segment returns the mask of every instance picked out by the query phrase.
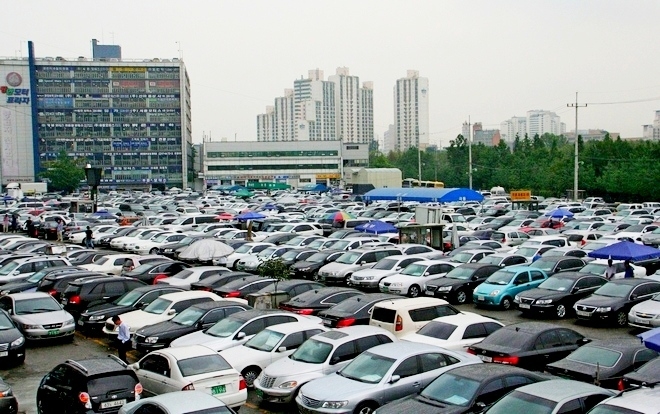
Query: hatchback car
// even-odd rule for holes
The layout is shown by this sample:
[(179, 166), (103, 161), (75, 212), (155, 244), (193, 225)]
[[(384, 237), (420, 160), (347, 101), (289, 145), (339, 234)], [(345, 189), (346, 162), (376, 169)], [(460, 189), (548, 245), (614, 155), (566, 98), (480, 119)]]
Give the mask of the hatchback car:
[(75, 330), (75, 323), (72, 315), (64, 310), (60, 304), (51, 296), (42, 292), (33, 292), (31, 293), (16, 293), (0, 297), (0, 307), (8, 313), (27, 340), (48, 340), (58, 338), (65, 338), (72, 341)]
[(489, 276), (483, 283), (476, 287), (473, 293), (473, 302), (478, 306), (495, 306), (507, 310), (512, 308), (515, 296), (525, 291), (539, 286), (548, 277), (544, 271), (524, 266), (510, 266), (512, 267), (503, 268)]

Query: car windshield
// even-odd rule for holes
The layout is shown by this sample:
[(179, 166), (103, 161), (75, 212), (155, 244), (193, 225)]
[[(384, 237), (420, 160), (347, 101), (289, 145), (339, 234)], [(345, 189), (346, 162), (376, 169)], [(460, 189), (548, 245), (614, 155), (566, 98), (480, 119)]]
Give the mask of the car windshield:
[(365, 383), (375, 384), (379, 383), (396, 361), (396, 360), (372, 353), (366, 350), (337, 373), (346, 378)]
[(166, 240), (170, 235), (168, 234), (161, 234), (151, 239), (152, 241), (160, 243)]
[[(218, 354), (212, 355), (202, 355), (176, 361), (182, 376), (187, 377), (211, 373), (219, 373), (219, 371), (232, 370), (231, 366), (223, 357)], [(206, 409), (203, 413), (207, 413)]]
[(153, 314), (162, 314), (172, 303), (172, 301), (163, 298), (159, 298), (151, 302), (146, 308), (145, 306), (144, 311)]
[(143, 293), (138, 291), (129, 291), (115, 300), (114, 299), (113, 304), (120, 306), (132, 306), (142, 297)]
[(138, 235), (138, 239), (142, 240), (146, 240), (150, 239), (154, 236), (155, 232), (150, 230), (151, 231), (146, 231), (139, 236)]
[(20, 315), (33, 314), (47, 312), (60, 311), (61, 308), (57, 301), (51, 297), (42, 297), (38, 298), (19, 300), (15, 301), (14, 307), (14, 311), (16, 315)]
[(352, 242), (348, 240), (338, 240), (334, 242), (325, 247), (330, 248), (338, 250), (342, 250), (349, 246)]
[(362, 253), (356, 252), (349, 252), (342, 254), (336, 261), (336, 263), (347, 264), (353, 264), (361, 257)]
[(531, 267), (539, 269), (546, 271), (552, 271), (556, 263), (555, 261), (540, 259), (539, 259), (529, 265)]
[(474, 255), (472, 253), (468, 253), (462, 252), (464, 253), (459, 253), (455, 255), (452, 255), (451, 259), (452, 261), (456, 261), (462, 263), (466, 263), (470, 262)]
[(540, 284), (537, 288), (563, 292), (568, 291), (573, 287), (575, 280), (571, 279), (556, 277), (550, 277)]
[(309, 247), (313, 249), (320, 249), (323, 247), (325, 246), (323, 245), (329, 241), (325, 239), (318, 239), (309, 243), (308, 246)]
[(417, 334), (426, 336), (442, 340), (447, 340), (456, 329), (458, 326), (438, 321), (431, 321), (425, 325), (417, 331)]
[(515, 251), (516, 254), (526, 257), (531, 257), (535, 256), (538, 251), (538, 247), (522, 247)]
[(611, 297), (627, 298), (630, 292), (634, 286), (612, 282), (608, 282), (595, 291), (594, 294), (597, 295)]
[(277, 248), (275, 247), (271, 247), (267, 248), (258, 253), (257, 256), (261, 258), (269, 258), (273, 253), (277, 251)]
[(559, 249), (551, 249), (542, 254), (543, 257), (556, 257), (565, 256), (567, 252)]
[(5, 276), (9, 274), (15, 270), (20, 264), (17, 262), (13, 261), (8, 263), (0, 268), (0, 274), (1, 276)]
[(302, 252), (298, 250), (290, 250), (281, 255), (281, 259), (284, 260), (295, 260), (295, 258)]
[(467, 406), (474, 396), (480, 385), (481, 382), (459, 376), (454, 375), (450, 373), (446, 373), (441, 375), (431, 382), (428, 386), (424, 388), (420, 395), (425, 398), (442, 403), (460, 406)]
[(660, 302), (660, 294), (658, 294), (652, 297), (654, 298), (650, 299), (654, 301)]
[(607, 265), (602, 263), (590, 263), (580, 269), (580, 272), (588, 273), (598, 275), (604, 275), (607, 268)]
[(550, 414), (555, 407), (556, 403), (550, 400), (521, 392), (522, 391), (515, 390), (501, 399), (488, 410), (488, 414), (501, 414), (522, 413), (545, 414)]
[(486, 279), (485, 283), (493, 284), (498, 285), (508, 285), (516, 273), (508, 270), (502, 269), (494, 273)]
[(0, 331), (2, 331), (14, 328), (14, 325), (10, 318), (5, 314), (4, 313), (0, 313)]
[(325, 261), (329, 255), (330, 254), (324, 253), (315, 253), (306, 259), (307, 262), (317, 263), (321, 263)]
[(409, 276), (413, 276), (418, 277), (424, 275), (429, 266), (428, 265), (424, 265), (413, 263), (412, 263), (400, 272), (400, 274)]
[(234, 334), (245, 322), (229, 317), (221, 320), (206, 330), (205, 333), (209, 335), (217, 337), (224, 338), (228, 337)]
[(249, 253), (250, 251), (254, 246), (252, 245), (246, 244), (244, 244), (235, 249), (234, 253), (239, 253), (243, 254), (245, 253)]
[(151, 263), (145, 263), (147, 264), (142, 264), (134, 268), (130, 273), (133, 274), (140, 274), (144, 273), (149, 270), (153, 267), (153, 264)]
[(190, 277), (193, 273), (193, 271), (187, 270), (183, 270), (181, 271), (171, 277), (178, 279), (186, 279)]
[(32, 274), (26, 281), (32, 283), (36, 283), (43, 279), (47, 273), (51, 271), (51, 269), (49, 268), (45, 268), (41, 270)]
[[(607, 247), (611, 243), (599, 241), (592, 241), (587, 243), (581, 248), (584, 250), (590, 251), (599, 249), (605, 247)], [(603, 226), (598, 229), (600, 230), (604, 230), (603, 227), (605, 226)]]
[(284, 336), (285, 334), (269, 330), (263, 330), (257, 334), (245, 343), (246, 347), (266, 352), (270, 352), (274, 349)]
[(499, 265), (500, 263), (503, 259), (503, 257), (496, 255), (488, 255), (479, 260), (478, 259), (478, 263), (490, 264), (495, 265)]
[(387, 258), (381, 260), (377, 262), (375, 266), (372, 267), (372, 269), (385, 270), (390, 270), (394, 269), (399, 262), (398, 260), (392, 259), (387, 259)]
[(177, 242), (176, 243), (184, 244), (188, 245), (197, 240), (196, 238), (187, 236), (189, 237), (184, 237), (184, 238)]
[(314, 364), (324, 363), (328, 357), (333, 348), (330, 344), (312, 339), (307, 339), (301, 346), (297, 348), (295, 352), (288, 357), (292, 360)]
[(198, 322), (203, 315), (206, 314), (204, 310), (193, 307), (192, 308), (188, 308), (184, 310), (180, 313), (175, 316), (172, 320), (172, 322), (185, 326), (191, 326)]
[(586, 345), (579, 348), (568, 355), (566, 359), (572, 361), (596, 366), (597, 365), (604, 367), (611, 368), (615, 366), (622, 354), (623, 353), (617, 351), (592, 345)]
[(304, 241), (306, 238), (306, 236), (297, 236), (289, 240), (285, 243), (284, 244), (293, 246), (297, 246), (304, 242)]
[(470, 279), (475, 272), (477, 270), (473, 268), (464, 268), (460, 266), (453, 269), (445, 275), (448, 279), (449, 278), (464, 280)]

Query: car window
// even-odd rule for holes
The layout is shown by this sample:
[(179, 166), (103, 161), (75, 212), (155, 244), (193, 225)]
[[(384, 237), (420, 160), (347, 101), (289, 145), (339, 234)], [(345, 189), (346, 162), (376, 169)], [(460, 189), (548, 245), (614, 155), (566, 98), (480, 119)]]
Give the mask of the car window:
[(535, 381), (528, 377), (520, 375), (512, 375), (510, 376), (505, 378), (507, 388), (508, 387), (517, 387), (535, 382)]
[(265, 323), (264, 323), (266, 318), (260, 318), (258, 319), (253, 321), (247, 324), (244, 328), (239, 331), (243, 332), (246, 336), (255, 335), (259, 332), (265, 329)]
[(502, 326), (496, 323), (492, 322), (487, 322), (483, 324), (485, 329), (486, 329), (487, 335), (489, 335), (494, 332), (501, 328)]
[[(201, 322), (205, 324), (209, 324), (214, 323), (225, 317), (229, 315), (229, 314), (225, 311), (229, 309), (214, 309), (209, 312), (202, 318)], [(240, 308), (236, 308), (241, 310), (243, 310)]]
[(573, 331), (566, 329), (560, 329), (559, 328), (558, 333), (563, 345), (574, 345), (576, 344), (584, 338), (579, 334)]
[(591, 395), (584, 397), (581, 398), (582, 403), (586, 412), (608, 397), (607, 395), (599, 394), (594, 394), (596, 395)]
[(531, 280), (534, 281), (544, 280), (545, 278), (545, 277), (542, 272), (534, 270), (531, 270), (530, 272), (531, 276)]
[(554, 329), (553, 331), (543, 332), (537, 339), (535, 345), (535, 350), (549, 349), (563, 345), (561, 340), (557, 332)]
[(267, 327), (280, 324), (292, 322), (296, 322), (297, 320), (295, 317), (283, 315), (277, 315), (273, 316), (269, 316), (264, 320), (265, 326), (266, 327)]
[(337, 304), (355, 295), (353, 292), (347, 292), (343, 293), (340, 293), (332, 296), (323, 301), (323, 303)]
[(515, 276), (515, 277), (513, 280), (513, 284), (520, 284), (527, 283), (529, 280), (529, 273), (525, 271)]
[(640, 366), (649, 361), (657, 357), (658, 355), (656, 352), (650, 349), (645, 349), (639, 351), (635, 354), (633, 366), (636, 368), (640, 367)]
[(418, 374), (420, 372), (419, 370), (417, 356), (413, 356), (408, 358), (401, 362), (395, 370), (394, 369), (393, 375), (398, 375), (402, 378), (405, 378), (414, 375)]
[(304, 340), (304, 337), (303, 332), (294, 332), (287, 336), (284, 340), (280, 345), (280, 347), (284, 347), (288, 350), (294, 349), (300, 346)]
[(378, 337), (373, 335), (371, 336), (364, 337), (356, 340), (356, 346), (357, 344), (358, 352), (360, 353), (369, 349), (373, 347), (381, 344), (381, 343)]
[(115, 259), (113, 266), (122, 266), (124, 264), (125, 260), (120, 258), (119, 259)]
[(475, 323), (467, 326), (463, 335), (463, 339), (468, 339), (481, 338), (487, 336), (486, 329), (482, 323)]
[(575, 399), (567, 402), (563, 404), (557, 412), (557, 414), (579, 414), (583, 413), (582, 406), (579, 399)]
[(119, 295), (125, 292), (124, 284), (121, 280), (116, 282), (112, 282), (104, 283), (104, 292), (109, 294), (112, 295)]
[[(482, 396), (496, 392), (500, 390), (505, 387), (503, 380), (501, 379), (495, 379), (486, 384), (482, 389), (480, 395)], [(482, 401), (482, 398), (479, 398), (480, 401)]]
[(425, 354), (418, 355), (418, 361), (420, 368), (420, 372), (426, 372), (459, 362), (453, 358), (443, 354), (439, 353), (427, 353)]
[(162, 356), (153, 354), (145, 356), (139, 363), (139, 368), (160, 375), (168, 377), (170, 376), (170, 369), (169, 364), (166, 358)]
[(196, 304), (205, 302), (213, 300), (210, 298), (193, 298), (195, 299), (184, 300), (173, 304), (172, 309), (174, 309), (176, 313), (180, 313), (182, 311), (195, 304)]
[(356, 357), (360, 352), (356, 352), (355, 341), (351, 341), (343, 344), (337, 347), (332, 356), (331, 360), (335, 363), (350, 360)]

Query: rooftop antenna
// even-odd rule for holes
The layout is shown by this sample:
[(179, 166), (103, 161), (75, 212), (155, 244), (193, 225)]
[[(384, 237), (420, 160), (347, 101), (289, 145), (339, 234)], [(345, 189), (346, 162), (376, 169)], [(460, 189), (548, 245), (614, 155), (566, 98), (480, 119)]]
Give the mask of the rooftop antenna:
[(182, 60), (183, 60), (183, 51), (181, 46), (181, 42), (179, 41), (174, 42), (176, 43), (178, 47), (179, 59)]
[(111, 36), (111, 41), (114, 46), (114, 32), (109, 32)]

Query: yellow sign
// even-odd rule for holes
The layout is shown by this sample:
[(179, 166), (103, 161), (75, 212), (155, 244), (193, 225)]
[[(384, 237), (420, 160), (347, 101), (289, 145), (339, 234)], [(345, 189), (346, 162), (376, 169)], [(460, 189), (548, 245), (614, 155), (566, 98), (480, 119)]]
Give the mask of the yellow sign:
[(110, 71), (113, 72), (146, 72), (146, 68), (144, 67), (110, 67)]
[(520, 190), (516, 191), (511, 191), (510, 194), (511, 201), (527, 201), (531, 200), (531, 191), (527, 190)]
[(316, 179), (338, 179), (340, 178), (340, 174), (336, 173), (327, 173), (325, 174), (316, 174)]

